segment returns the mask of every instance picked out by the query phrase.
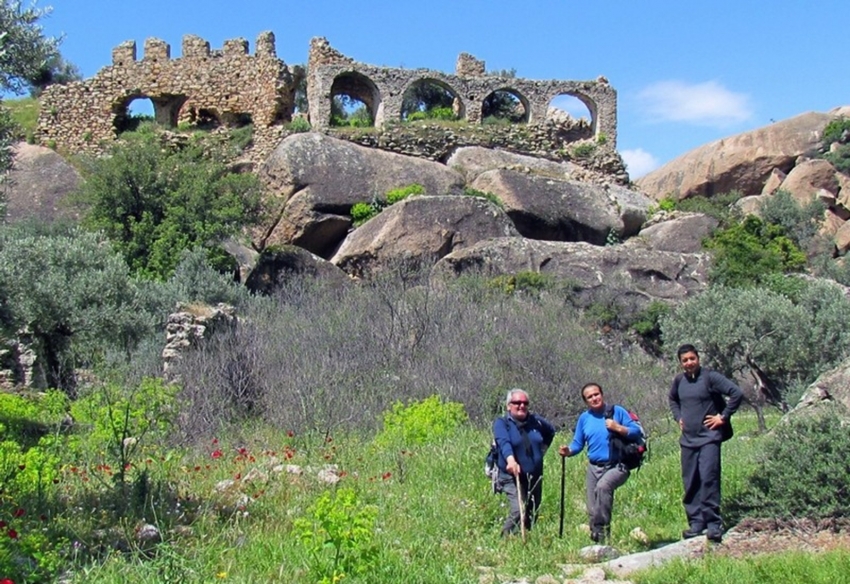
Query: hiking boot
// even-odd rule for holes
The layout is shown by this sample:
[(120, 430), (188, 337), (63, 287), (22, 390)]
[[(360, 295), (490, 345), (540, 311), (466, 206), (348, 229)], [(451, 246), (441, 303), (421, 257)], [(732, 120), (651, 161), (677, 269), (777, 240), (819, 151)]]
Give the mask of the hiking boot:
[(714, 543), (722, 543), (722, 531), (709, 531), (706, 535), (707, 540)]
[(594, 542), (598, 544), (603, 545), (610, 539), (610, 526), (604, 526), (602, 527), (594, 527), (591, 531), (590, 537)]
[(682, 538), (687, 540), (693, 538), (700, 536), (706, 533), (706, 531), (704, 528), (700, 529), (696, 527), (690, 527), (690, 528), (682, 532)]

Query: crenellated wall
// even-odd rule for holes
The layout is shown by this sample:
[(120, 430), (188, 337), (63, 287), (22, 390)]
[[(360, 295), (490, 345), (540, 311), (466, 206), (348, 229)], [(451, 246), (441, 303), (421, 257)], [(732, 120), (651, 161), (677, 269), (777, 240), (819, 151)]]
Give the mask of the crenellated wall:
[[(404, 142), (404, 132), (399, 129), (405, 92), (420, 82), (435, 85), (453, 96), (455, 114), (475, 128), (481, 125), (485, 99), (496, 90), (509, 93), (521, 104), (524, 114), (523, 126), (538, 128), (550, 136), (529, 146), (522, 143), (498, 143), (499, 137), (515, 134), (494, 129), (495, 143), (488, 136), (487, 145), (518, 151), (539, 151), (542, 145), (551, 150), (550, 157), (564, 157), (565, 144), (588, 139), (615, 152), (617, 136), (617, 93), (602, 76), (594, 81), (533, 80), (487, 75), (484, 62), (466, 53), (459, 54), (454, 75), (427, 69), (386, 68), (359, 63), (332, 48), (325, 38), (312, 38), (306, 72), (300, 67), (289, 68), (276, 54), (274, 34), (266, 31), (258, 36), (254, 53), (250, 54), (246, 39), (227, 40), (221, 50), (211, 50), (208, 42), (192, 34), (183, 37), (181, 57), (171, 59), (169, 44), (156, 38), (146, 39), (142, 59), (137, 58), (135, 41), (128, 41), (112, 49), (112, 63), (88, 80), (49, 87), (42, 95), (37, 133), (39, 142), (69, 151), (100, 151), (127, 128), (127, 106), (136, 98), (148, 98), (153, 103), (155, 119), (162, 125), (173, 128), (181, 121), (229, 126), (254, 124), (254, 145), (250, 157), (260, 162), (290, 130), (286, 125), (295, 115), (295, 95), (305, 76), (311, 130), (337, 134), (331, 126), (331, 106), (335, 95), (345, 94), (361, 101), (369, 109), (378, 131), (390, 131), (399, 139), (383, 147), (396, 150), (417, 151)], [(570, 94), (584, 103), (590, 113), (590, 123), (551, 113), (550, 105), (554, 97)], [(468, 135), (473, 136), (487, 134), (486, 126)]]

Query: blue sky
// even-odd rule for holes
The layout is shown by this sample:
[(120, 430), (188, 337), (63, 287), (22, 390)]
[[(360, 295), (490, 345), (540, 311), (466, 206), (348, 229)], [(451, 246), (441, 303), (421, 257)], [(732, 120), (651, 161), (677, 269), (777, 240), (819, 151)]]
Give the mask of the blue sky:
[(246, 38), (251, 52), (259, 32), (275, 32), (277, 53), (287, 64), (305, 64), (311, 37), (322, 36), (346, 55), (368, 64), (453, 71), (458, 53), (468, 52), (485, 61), (488, 70), (515, 69), (520, 78), (582, 80), (604, 75), (618, 92), (619, 147), (633, 179), (700, 145), (809, 111), (825, 111), (850, 103), (850, 56), (846, 36), (846, 23), (850, 21), (850, 0), (749, 2), (745, 0), (702, 2), (684, 0), (604, 1), (546, 0), (433, 0), (429, 2), (308, 0), (295, 3), (282, 0), (204, 1), (40, 0), (36, 6), (54, 9), (41, 23), (47, 36), (65, 35), (60, 51), (87, 78), (111, 63), (111, 49), (125, 40), (136, 40), (140, 59), (145, 38), (156, 37), (170, 43), (172, 57), (179, 57), (182, 35), (193, 34), (206, 38), (215, 50), (227, 39)]

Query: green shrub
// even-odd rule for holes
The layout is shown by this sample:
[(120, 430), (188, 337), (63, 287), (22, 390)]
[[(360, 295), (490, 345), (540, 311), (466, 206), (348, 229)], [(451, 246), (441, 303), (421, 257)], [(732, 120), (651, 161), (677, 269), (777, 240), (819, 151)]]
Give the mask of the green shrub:
[(633, 330), (643, 337), (657, 337), (660, 333), (660, 320), (669, 313), (670, 309), (668, 305), (660, 301), (652, 301), (648, 306), (636, 315), (631, 325)]
[(543, 273), (531, 271), (525, 271), (514, 274), (497, 276), (488, 281), (488, 286), (493, 289), (498, 290), (506, 294), (511, 295), (518, 292), (522, 292), (536, 294), (553, 286), (553, 282), (551, 277)]
[(406, 405), (400, 401), (394, 403), (391, 410), (385, 412), (383, 418), (383, 430), (375, 437), (375, 443), (383, 446), (401, 444), (411, 446), (437, 442), (447, 437), (469, 419), (462, 404), (457, 402), (444, 402), (437, 394), (420, 401), (413, 401)]
[(824, 148), (828, 149), (833, 142), (846, 143), (847, 141), (844, 137), (845, 132), (850, 132), (850, 118), (842, 116), (829, 122), (824, 129), (823, 132), (821, 141)]
[(240, 153), (253, 144), (254, 128), (253, 124), (249, 124), (236, 128), (234, 128), (229, 131), (229, 142), (235, 154), (239, 154)]
[(425, 194), (425, 188), (420, 184), (414, 183), (409, 185), (387, 191), (386, 196), (386, 201), (388, 205), (394, 204), (410, 196)]
[(676, 208), (677, 204), (677, 200), (671, 197), (667, 196), (659, 200), (658, 206), (660, 210), (668, 212), (672, 211)]
[(823, 158), (830, 162), (838, 171), (846, 174), (850, 174), (850, 144), (843, 144), (833, 151), (828, 152), (823, 155)]
[(739, 191), (734, 190), (726, 193), (721, 193), (710, 197), (702, 196), (691, 197), (675, 202), (675, 209), (685, 212), (703, 213), (717, 219), (721, 225), (727, 224), (730, 220), (735, 218), (731, 205), (744, 195)]
[(846, 454), (850, 448), (850, 433), (846, 424), (839, 421), (846, 416), (837, 410), (814, 415), (800, 415), (780, 424), (764, 444), (759, 465), (750, 478), (748, 487), (740, 503), (744, 512), (751, 516), (786, 519), (813, 519), (844, 518), (850, 514), (850, 500), (847, 489), (850, 484), (850, 458)]
[(761, 203), (759, 207), (759, 216), (766, 223), (782, 226), (786, 235), (787, 234), (801, 250), (807, 248), (812, 239), (817, 235), (825, 209), (824, 203), (817, 198), (806, 205), (801, 205), (788, 191), (780, 189)]
[(358, 202), (353, 205), (350, 211), (350, 214), (352, 218), (352, 224), (354, 227), (358, 227), (379, 213), (381, 210), (372, 204), (363, 202)]
[(311, 129), (311, 125), (309, 121), (304, 116), (298, 116), (293, 118), (288, 127), (292, 132), (296, 133), (300, 133), (309, 132)]
[(504, 210), (504, 204), (499, 197), (495, 194), (491, 192), (487, 191), (482, 191), (469, 187), (465, 187), (462, 193), (466, 196), (470, 196), (474, 197), (483, 198), (489, 201), (498, 207)]
[(572, 157), (576, 159), (583, 159), (590, 158), (594, 153), (596, 149), (597, 145), (595, 143), (587, 142), (576, 145), (572, 148), (571, 153)]

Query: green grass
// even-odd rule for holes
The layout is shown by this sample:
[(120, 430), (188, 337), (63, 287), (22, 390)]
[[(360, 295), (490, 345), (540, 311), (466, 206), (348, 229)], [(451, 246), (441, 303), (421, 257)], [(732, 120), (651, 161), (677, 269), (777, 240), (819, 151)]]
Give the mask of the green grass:
[[(88, 442), (85, 450), (70, 436), (70, 446), (54, 450), (64, 457), (54, 495), (28, 499), (25, 516), (15, 519), (20, 542), (31, 541), (39, 533), (50, 533), (42, 548), (60, 559), (69, 582), (317, 582), (331, 555), (311, 556), (298, 534), (298, 520), (315, 518), (313, 506), (323, 493), (352, 488), (360, 508), (370, 505), (378, 509), (369, 544), (355, 543), (347, 553), (375, 552), (375, 561), (363, 578), (349, 573), (344, 582), (464, 583), (477, 581), (482, 569), (493, 570), (497, 582), (550, 575), (563, 578), (562, 564), (580, 563), (579, 550), (591, 543), (584, 527), (584, 456), (565, 460), (565, 537), (558, 538), (560, 468), (556, 447), (570, 440), (570, 432), (560, 432), (546, 458), (543, 507), (537, 524), (524, 544), (519, 536), (502, 541), (498, 532), (507, 509), (504, 496), (492, 495), (482, 469), (490, 432), (465, 424), (435, 442), (413, 445), (350, 434), (292, 436), (269, 428), (244, 426), (240, 438), (223, 436), (195, 449), (166, 448), (165, 441), (150, 436), (135, 454), (128, 497), (137, 498), (142, 483), (151, 504), (118, 518), (115, 513), (116, 493), (109, 451)], [(613, 545), (624, 552), (636, 552), (678, 540), (685, 523), (682, 508), (676, 433), (654, 423), (650, 458), (617, 493), (612, 533)], [(850, 552), (835, 552), (820, 558), (795, 553), (736, 561), (718, 558), (690, 563), (677, 562), (634, 577), (636, 582), (788, 582), (787, 574), (805, 574), (808, 582), (828, 582), (850, 558)], [(753, 465), (759, 443), (754, 416), (743, 412), (736, 417), (736, 437), (724, 447), (723, 492), (727, 500), (739, 494)], [(143, 550), (132, 535), (144, 521), (161, 527), (164, 541)], [(126, 534), (129, 550), (118, 552), (101, 533), (110, 529)], [(318, 480), (317, 472), (333, 464), (342, 478), (335, 487)], [(649, 545), (632, 540), (628, 533), (639, 527), (649, 536)], [(6, 542), (0, 545), (0, 556), (17, 551)], [(302, 474), (288, 472), (284, 465), (299, 465)], [(225, 479), (234, 481), (229, 491), (218, 487)], [(18, 505), (6, 490), (6, 507)], [(150, 482), (139, 483), (142, 468)]]
[(36, 98), (26, 97), (28, 98), (8, 99), (4, 99), (2, 104), (11, 111), (13, 121), (21, 128), (23, 136), (27, 137), (29, 141), (34, 134), (37, 126), (39, 111), (39, 102)]

